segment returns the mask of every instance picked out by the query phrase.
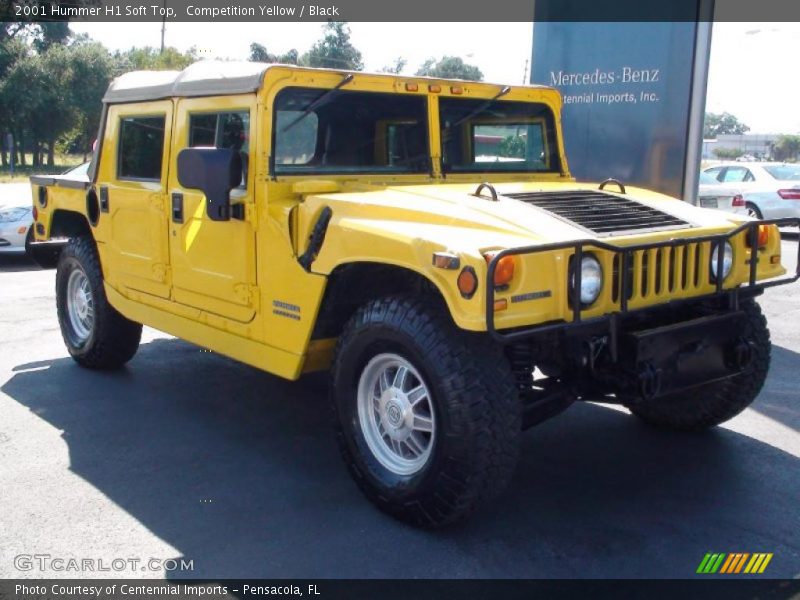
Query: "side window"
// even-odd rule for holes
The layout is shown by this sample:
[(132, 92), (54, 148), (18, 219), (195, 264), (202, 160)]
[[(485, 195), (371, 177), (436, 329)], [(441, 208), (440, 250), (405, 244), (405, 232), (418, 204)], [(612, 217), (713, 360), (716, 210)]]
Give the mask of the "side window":
[(122, 117), (120, 130), (118, 152), (118, 179), (132, 179), (157, 181), (161, 179), (161, 174), (165, 129), (165, 115), (160, 116), (132, 117)]
[(745, 168), (739, 167), (728, 167), (725, 173), (724, 177), (722, 181), (726, 183), (737, 183), (741, 182), (748, 181), (747, 176), (749, 175), (749, 171)]
[(244, 169), (242, 187), (246, 186), (248, 166), (250, 131), (250, 118), (249, 111), (232, 111), (230, 112), (190, 114), (188, 147), (211, 147), (232, 149), (240, 152)]
[(720, 176), (724, 168), (720, 167), (715, 167), (706, 170), (705, 173), (712, 177), (718, 181), (720, 181)]
[(275, 125), (277, 134), (282, 134), (285, 128), (292, 126), (292, 134), (288, 136), (280, 135), (276, 150), (276, 165), (306, 165), (311, 161), (315, 154), (318, 132), (318, 116), (313, 112), (303, 116), (305, 111), (297, 110), (277, 110)]

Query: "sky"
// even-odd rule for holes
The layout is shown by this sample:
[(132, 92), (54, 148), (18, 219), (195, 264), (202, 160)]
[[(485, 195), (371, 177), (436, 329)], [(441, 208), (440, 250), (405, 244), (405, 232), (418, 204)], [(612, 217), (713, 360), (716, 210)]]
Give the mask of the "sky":
[[(729, 111), (750, 127), (752, 133), (800, 133), (800, 77), (796, 76), (800, 51), (800, 23), (716, 23), (713, 27), (707, 102), (707, 110), (713, 112)], [(376, 71), (402, 57), (409, 61), (405, 71), (411, 74), (428, 58), (449, 55), (460, 56), (481, 69), (486, 81), (512, 84), (526, 81), (530, 68), (533, 28), (531, 23), (427, 23), (368, 23), (352, 22), (352, 43), (362, 52), (366, 70)], [(166, 29), (166, 44), (184, 51), (194, 46), (202, 57), (214, 58), (247, 59), (250, 42), (258, 42), (274, 53), (281, 53), (295, 47), (301, 54), (320, 38), (322, 25), (318, 23), (248, 23), (168, 23)], [(160, 47), (161, 23), (72, 23), (74, 32), (86, 33), (112, 50), (146, 45)]]

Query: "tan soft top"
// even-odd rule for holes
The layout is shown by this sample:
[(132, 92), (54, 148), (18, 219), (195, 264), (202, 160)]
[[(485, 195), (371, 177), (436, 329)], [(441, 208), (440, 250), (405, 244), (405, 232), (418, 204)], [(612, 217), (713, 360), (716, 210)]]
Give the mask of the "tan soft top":
[[(194, 63), (182, 71), (135, 71), (124, 74), (112, 81), (102, 101), (108, 104), (157, 100), (176, 97), (191, 97), (254, 93), (262, 87), (265, 72), (272, 67), (280, 66), (311, 71), (347, 73), (347, 71), (253, 62), (208, 60)], [(456, 79), (447, 79), (417, 76), (407, 77), (416, 80), (447, 81), (488, 86), (499, 85), (486, 82), (467, 82)], [(532, 84), (518, 87), (549, 89), (545, 86)], [(378, 75), (386, 77), (397, 77), (397, 75), (361, 73), (359, 74)]]
[(103, 99), (104, 103), (120, 103), (156, 100), (174, 97), (188, 97), (252, 93), (261, 88), (264, 74), (271, 65), (266, 63), (227, 61), (201, 61), (191, 65), (182, 71), (134, 71), (122, 75), (112, 81)]

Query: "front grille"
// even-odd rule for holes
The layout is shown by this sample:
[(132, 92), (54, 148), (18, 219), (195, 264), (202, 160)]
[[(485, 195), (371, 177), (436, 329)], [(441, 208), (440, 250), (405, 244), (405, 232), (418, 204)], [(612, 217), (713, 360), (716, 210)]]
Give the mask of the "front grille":
[(631, 199), (592, 190), (575, 190), (566, 192), (538, 192), (510, 193), (504, 195), (533, 205), (581, 227), (599, 236), (623, 235), (627, 233), (689, 228), (691, 224), (679, 218)]
[(10, 246), (11, 245), (10, 242), (2, 238), (0, 238), (0, 247)]
[[(625, 254), (627, 262), (625, 289), (626, 301), (647, 300), (679, 292), (686, 292), (696, 294), (708, 292), (713, 286), (710, 276), (711, 242), (674, 243), (674, 246), (631, 251)], [(613, 302), (619, 302), (622, 294), (622, 253), (617, 253), (613, 258), (612, 295)]]

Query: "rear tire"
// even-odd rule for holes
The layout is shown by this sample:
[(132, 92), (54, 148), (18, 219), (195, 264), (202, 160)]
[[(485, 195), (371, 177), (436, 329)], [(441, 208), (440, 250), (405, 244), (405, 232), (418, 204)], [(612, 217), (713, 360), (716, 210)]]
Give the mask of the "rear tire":
[(741, 309), (746, 315), (741, 332), (743, 337), (752, 343), (753, 360), (744, 371), (724, 381), (699, 386), (689, 391), (667, 395), (627, 406), (633, 414), (649, 424), (663, 428), (685, 431), (703, 430), (720, 424), (738, 415), (754, 401), (762, 388), (768, 374), (771, 356), (771, 342), (766, 320), (757, 302), (750, 300), (741, 303)]
[(521, 424), (520, 405), (510, 367), (500, 348), (483, 334), (469, 334), (456, 328), (442, 303), (432, 298), (393, 297), (370, 302), (354, 315), (339, 338), (332, 371), (331, 391), (337, 438), (343, 458), (360, 489), (376, 506), (396, 518), (416, 525), (440, 526), (463, 519), (500, 492), (509, 482), (517, 462)]
[(72, 238), (60, 254), (56, 275), (56, 297), (58, 317), (63, 339), (72, 358), (82, 366), (93, 369), (113, 369), (121, 367), (135, 355), (141, 338), (142, 325), (126, 319), (109, 304), (104, 291), (102, 273), (94, 241), (88, 237)]
[(750, 217), (760, 220), (763, 220), (763, 215), (758, 206), (750, 202), (746, 202), (746, 208), (747, 212)]

